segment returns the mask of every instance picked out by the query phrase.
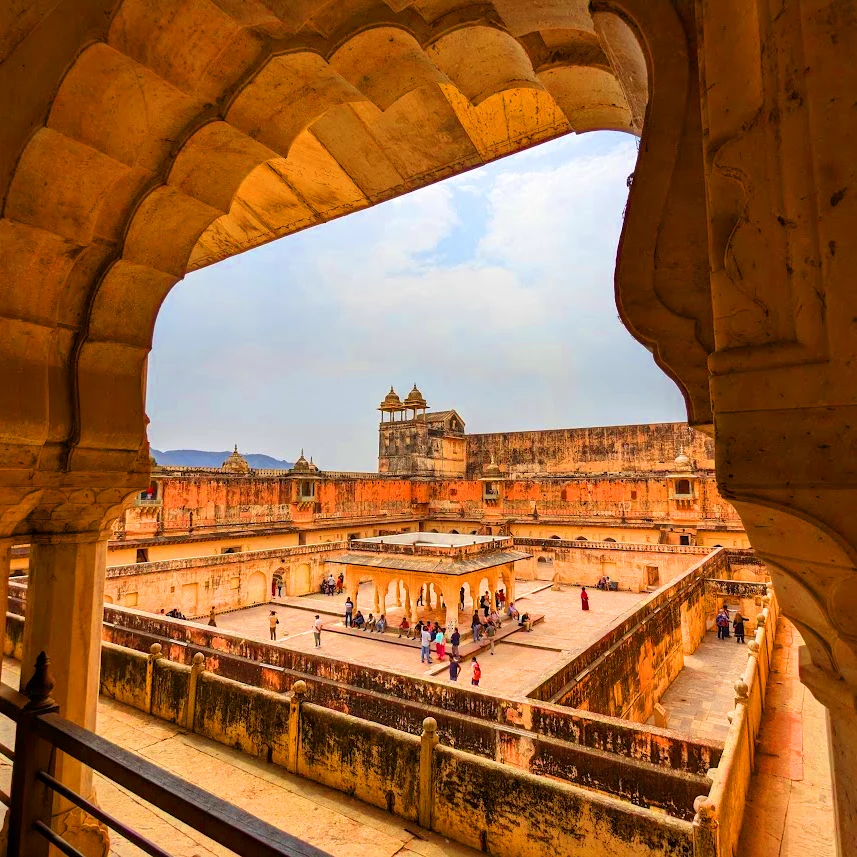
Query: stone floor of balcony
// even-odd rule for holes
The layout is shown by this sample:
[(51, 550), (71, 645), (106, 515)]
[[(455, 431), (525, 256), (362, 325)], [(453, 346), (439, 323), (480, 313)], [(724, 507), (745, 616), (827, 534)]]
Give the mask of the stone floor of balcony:
[[(102, 697), (99, 701), (98, 734), (284, 830), (338, 857), (476, 857), (477, 852), (334, 790), (290, 774), (279, 768), (116, 702)], [(233, 853), (102, 777), (96, 777), (98, 803), (105, 809), (176, 857), (226, 857)], [(111, 854), (117, 857), (139, 857), (145, 853), (117, 834), (111, 834)], [(19, 663), (4, 659), (2, 681), (17, 687), (19, 679)], [(11, 746), (14, 742), (14, 724), (0, 717), (0, 741)], [(9, 791), (12, 766), (4, 758), (0, 760), (0, 788)]]

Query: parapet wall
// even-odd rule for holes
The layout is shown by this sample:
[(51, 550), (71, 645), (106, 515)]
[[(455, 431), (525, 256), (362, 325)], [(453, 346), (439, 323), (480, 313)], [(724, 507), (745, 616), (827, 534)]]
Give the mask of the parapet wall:
[[(691, 823), (617, 799), (438, 744), (434, 731), (424, 731), (425, 719), (417, 736), (312, 703), (299, 684), (286, 695), (255, 688), (209, 673), (199, 662), (189, 667), (155, 655), (148, 656), (106, 644), (101, 691), (139, 709), (181, 724), (191, 731), (265, 759), (303, 777), (344, 792), (457, 841), (502, 857), (541, 856), (544, 841), (549, 838), (563, 854), (575, 857), (603, 853), (635, 857), (642, 840), (653, 857), (694, 854)], [(708, 781), (695, 777), (697, 793), (707, 793)], [(564, 819), (558, 832), (556, 818)]]
[(641, 604), (616, 619), (603, 636), (584, 651), (573, 655), (559, 668), (541, 680), (526, 694), (533, 698), (642, 722), (650, 716), (656, 703), (683, 667), (685, 649), (692, 650), (704, 634), (706, 613), (704, 606), (706, 577), (725, 577), (728, 572), (727, 552), (722, 547), (702, 559), (677, 579), (659, 589)]

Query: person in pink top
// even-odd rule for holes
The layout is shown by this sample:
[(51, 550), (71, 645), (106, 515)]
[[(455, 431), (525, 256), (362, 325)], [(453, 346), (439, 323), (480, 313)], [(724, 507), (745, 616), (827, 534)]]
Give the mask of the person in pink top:
[(436, 651), (439, 661), (443, 661), (445, 658), (445, 638), (443, 630), (439, 626), (435, 636)]

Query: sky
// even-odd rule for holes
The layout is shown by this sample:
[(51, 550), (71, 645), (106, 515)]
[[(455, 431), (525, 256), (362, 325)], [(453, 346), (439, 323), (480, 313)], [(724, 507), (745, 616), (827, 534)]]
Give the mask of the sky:
[(678, 388), (655, 366), (651, 355), (628, 334), (618, 317), (613, 294), (615, 256), (637, 143), (628, 135), (606, 132), (561, 138), (377, 206), (279, 240), (186, 276), (167, 297), (157, 321), (148, 384), (149, 439), (153, 448), (238, 449), (294, 460), (303, 448), (323, 470), (377, 470), (377, 406), (392, 384), (403, 399), (415, 382), (433, 410), (457, 409), (470, 433), (683, 420), (687, 418)]

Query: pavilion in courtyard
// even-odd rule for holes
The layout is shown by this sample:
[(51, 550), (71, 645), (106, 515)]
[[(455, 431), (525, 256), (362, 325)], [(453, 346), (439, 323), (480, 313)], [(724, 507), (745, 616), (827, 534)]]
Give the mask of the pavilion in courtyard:
[(468, 590), (473, 602), (477, 605), (480, 593), (489, 592), (492, 605), (498, 590), (504, 588), (507, 600), (515, 599), (515, 563), (530, 558), (530, 554), (514, 549), (514, 539), (510, 537), (413, 532), (351, 541), (348, 553), (328, 560), (329, 563), (345, 566), (345, 588), (356, 604), (359, 583), (370, 579), (374, 588), (374, 612), (378, 615), (387, 614), (386, 602), (391, 582), (394, 586), (395, 607), (402, 607), (412, 622), (417, 622), (419, 594), (423, 591), (423, 605), (427, 611), (446, 605), (446, 627), (451, 630), (459, 621), (460, 589)]

